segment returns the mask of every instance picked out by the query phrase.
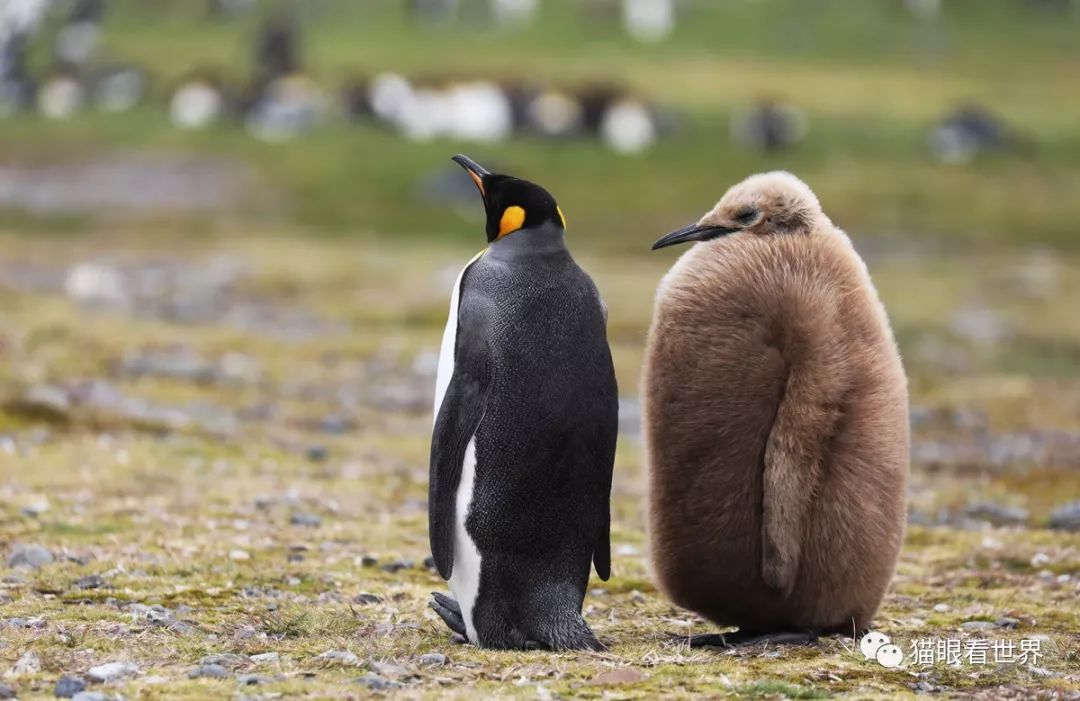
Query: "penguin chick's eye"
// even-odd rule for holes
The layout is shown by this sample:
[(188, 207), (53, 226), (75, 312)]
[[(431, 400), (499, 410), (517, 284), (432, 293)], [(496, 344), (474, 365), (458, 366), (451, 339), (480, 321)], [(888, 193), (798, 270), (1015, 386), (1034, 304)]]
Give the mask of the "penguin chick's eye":
[(521, 228), (526, 217), (526, 212), (521, 206), (510, 206), (505, 209), (500, 221), (499, 238), (506, 235)]
[(747, 208), (740, 211), (734, 218), (739, 224), (748, 225), (758, 216), (758, 210), (753, 208)]

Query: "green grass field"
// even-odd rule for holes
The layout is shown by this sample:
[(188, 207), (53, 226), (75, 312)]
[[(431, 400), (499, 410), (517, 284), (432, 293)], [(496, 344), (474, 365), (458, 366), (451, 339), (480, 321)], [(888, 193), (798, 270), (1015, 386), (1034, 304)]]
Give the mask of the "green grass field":
[[(0, 163), (92, 157), (105, 151), (191, 152), (227, 157), (249, 166), (276, 207), (244, 206), (243, 215), (259, 214), (307, 229), (398, 233), (464, 240), (476, 225), (441, 207), (423, 203), (415, 196), (417, 179), (461, 149), (552, 188), (583, 245), (640, 252), (660, 232), (697, 217), (733, 183), (753, 171), (791, 169), (812, 184), (835, 221), (860, 236), (932, 237), (964, 248), (1017, 240), (1072, 248), (1077, 240), (1080, 145), (1080, 94), (1073, 87), (1080, 49), (1075, 41), (1080, 15), (1023, 11), (1023, 3), (947, 3), (942, 22), (929, 26), (892, 3), (847, 1), (690, 3), (683, 23), (669, 42), (653, 47), (624, 38), (612, 22), (583, 22), (575, 4), (545, 1), (539, 24), (519, 33), (419, 30), (409, 25), (398, 2), (324, 2), (307, 5), (304, 48), (309, 70), (330, 89), (350, 75), (395, 70), (411, 75), (520, 76), (573, 84), (592, 79), (612, 79), (685, 114), (685, 129), (640, 158), (620, 157), (591, 142), (554, 144), (527, 138), (487, 147), (444, 141), (417, 145), (375, 128), (334, 123), (288, 144), (258, 143), (234, 125), (194, 134), (175, 132), (163, 118), (166, 88), (194, 67), (217, 66), (238, 80), (246, 77), (255, 18), (223, 24), (207, 23), (201, 3), (118, 1), (105, 30), (102, 55), (141, 63), (155, 72), (157, 93), (147, 106), (123, 116), (93, 115), (60, 124), (27, 117), (5, 122), (0, 133)], [(989, 157), (968, 166), (941, 166), (928, 157), (926, 131), (945, 111), (971, 99), (997, 112), (1032, 143), (1021, 153)], [(781, 155), (758, 155), (729, 142), (728, 113), (763, 96), (780, 96), (803, 107), (811, 130), (805, 143)], [(193, 216), (188, 227), (206, 223)]]

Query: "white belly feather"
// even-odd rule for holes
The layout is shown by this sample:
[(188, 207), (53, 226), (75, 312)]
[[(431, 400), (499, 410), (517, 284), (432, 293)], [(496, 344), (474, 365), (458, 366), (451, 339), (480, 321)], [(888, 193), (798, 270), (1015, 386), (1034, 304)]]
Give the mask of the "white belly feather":
[[(470, 439), (465, 451), (459, 484), (455, 498), (454, 547), (454, 562), (449, 586), (459, 604), (470, 642), (477, 644), (477, 638), (472, 619), (472, 615), (479, 587), (481, 556), (473, 540), (466, 530), (465, 522), (472, 499), (475, 478), (476, 458), (475, 436)], [(466, 270), (480, 257), (481, 253), (468, 262), (459, 275), (452, 290), (448, 321), (443, 335), (437, 372), (433, 413), (436, 420), (453, 373), (455, 353), (461, 282)]]
[(454, 563), (449, 585), (459, 604), (469, 640), (474, 644), (478, 644), (472, 616), (479, 588), (481, 556), (474, 542), (465, 529), (465, 518), (472, 500), (475, 477), (476, 458), (475, 437), (473, 437), (466, 448), (461, 477), (456, 497), (456, 511), (454, 541)]

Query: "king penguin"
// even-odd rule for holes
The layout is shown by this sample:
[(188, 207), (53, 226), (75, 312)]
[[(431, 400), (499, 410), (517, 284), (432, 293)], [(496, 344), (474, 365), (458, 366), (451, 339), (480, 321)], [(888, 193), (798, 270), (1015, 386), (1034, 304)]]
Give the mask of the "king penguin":
[(490, 172), (463, 155), (453, 157), (471, 176), (485, 204), (488, 247), (465, 266), (455, 283), (437, 371), (429, 486), (429, 537), (436, 567), (455, 597), (434, 593), (431, 606), (451, 629), (482, 648), (603, 649), (580, 613), (592, 563), (603, 581), (610, 577), (609, 503), (618, 419), (617, 385), (606, 335), (606, 310), (590, 277), (574, 262), (564, 240), (565, 220), (553, 197), (543, 188), (525, 180)]
[(649, 469), (649, 522), (653, 563), (660, 586), (674, 602), (738, 633), (692, 636), (691, 645), (727, 645), (758, 642), (810, 643), (818, 634), (860, 632), (868, 627), (891, 580), (903, 538), (909, 453), (907, 380), (889, 323), (866, 267), (844, 232), (832, 225), (809, 186), (788, 172), (755, 175), (731, 188), (700, 222), (660, 238), (654, 248), (695, 241), (660, 284), (649, 338), (643, 384), (646, 450)]

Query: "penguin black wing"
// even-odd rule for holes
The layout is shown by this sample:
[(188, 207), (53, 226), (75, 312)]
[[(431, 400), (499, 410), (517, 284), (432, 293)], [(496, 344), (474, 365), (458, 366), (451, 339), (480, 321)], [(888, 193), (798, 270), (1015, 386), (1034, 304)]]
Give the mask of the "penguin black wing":
[[(596, 458), (604, 469), (606, 479), (602, 480), (600, 486), (601, 491), (596, 500), (601, 504), (599, 526), (595, 538), (593, 562), (597, 574), (602, 581), (607, 581), (610, 577), (610, 500), (618, 427), (618, 414), (619, 410), (617, 385), (609, 350), (605, 358), (605, 367), (600, 371), (610, 375), (610, 396), (598, 402), (596, 411), (604, 416), (598, 424), (606, 429), (596, 436)], [(608, 311), (607, 306), (596, 291), (596, 298), (600, 305), (606, 334)]]
[(605, 486), (604, 492), (601, 499), (603, 503), (601, 524), (596, 537), (593, 559), (594, 567), (599, 578), (603, 581), (607, 581), (610, 577), (610, 506), (611, 472), (609, 471)]
[(430, 457), (429, 536), (432, 553), (439, 575), (448, 580), (453, 570), (456, 498), (467, 449), (484, 414), (491, 376), (490, 352), (485, 332), (486, 325), (484, 306), (462, 296), (458, 311), (458, 321), (454, 357), (454, 369), (434, 425)]

